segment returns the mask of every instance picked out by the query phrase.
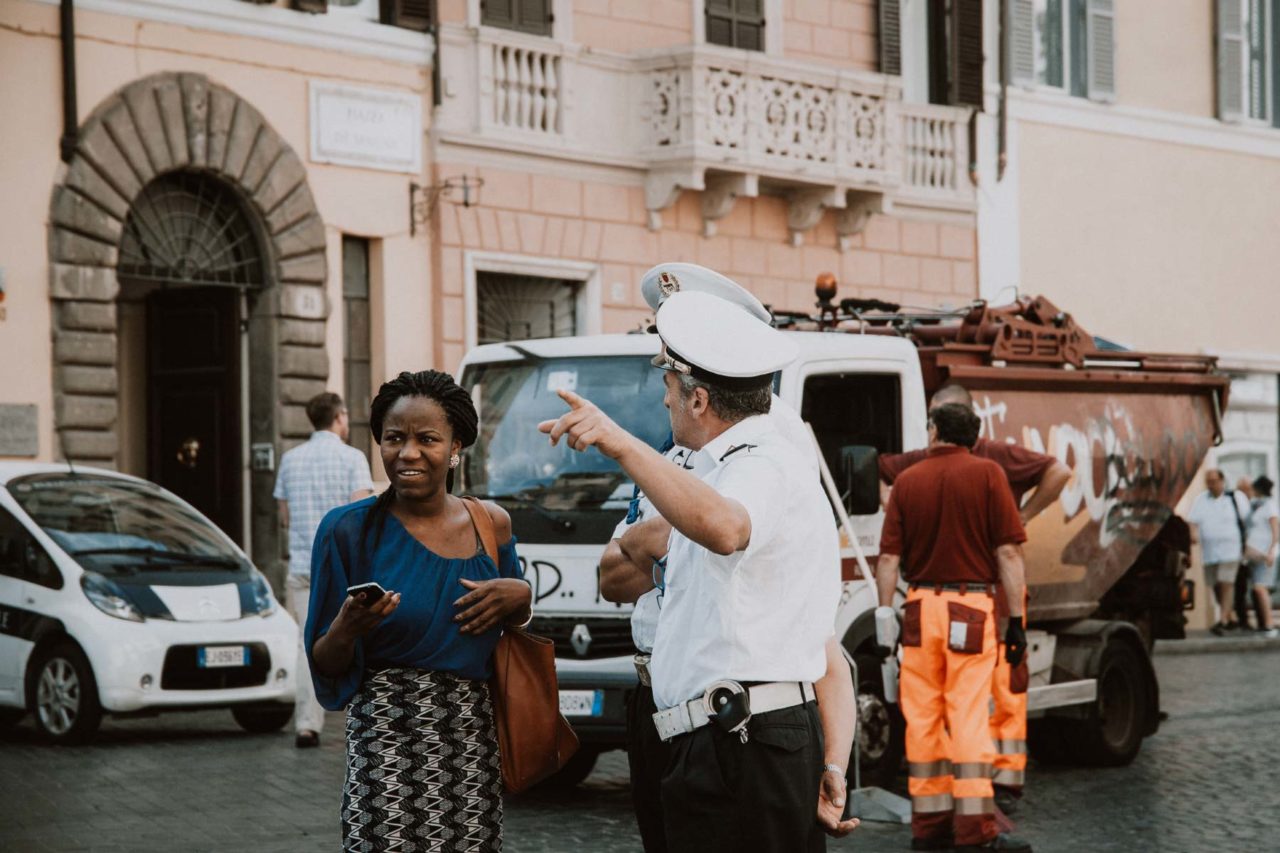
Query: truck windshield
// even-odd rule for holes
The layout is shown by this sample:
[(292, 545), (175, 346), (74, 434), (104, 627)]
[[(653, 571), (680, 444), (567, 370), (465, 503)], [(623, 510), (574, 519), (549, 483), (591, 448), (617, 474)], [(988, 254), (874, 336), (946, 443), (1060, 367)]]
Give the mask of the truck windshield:
[(655, 448), (662, 446), (671, 429), (662, 401), (664, 389), (661, 371), (654, 369), (643, 356), (530, 359), (471, 365), (463, 375), (463, 385), (471, 391), (480, 416), (480, 438), (464, 455), (462, 487), (467, 493), (517, 501), (549, 511), (623, 510), (632, 495), (632, 484), (616, 463), (593, 448), (583, 453), (570, 450), (563, 441), (553, 448), (537, 427), (538, 422), (559, 417), (568, 410), (556, 392), (564, 387), (592, 401), (620, 425)]

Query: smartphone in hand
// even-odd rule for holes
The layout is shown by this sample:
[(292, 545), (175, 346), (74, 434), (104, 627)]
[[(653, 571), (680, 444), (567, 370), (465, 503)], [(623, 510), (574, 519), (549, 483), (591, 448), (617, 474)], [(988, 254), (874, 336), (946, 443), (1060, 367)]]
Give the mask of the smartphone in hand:
[(366, 607), (373, 605), (387, 593), (376, 581), (351, 586), (347, 588), (347, 593), (354, 598), (359, 605)]

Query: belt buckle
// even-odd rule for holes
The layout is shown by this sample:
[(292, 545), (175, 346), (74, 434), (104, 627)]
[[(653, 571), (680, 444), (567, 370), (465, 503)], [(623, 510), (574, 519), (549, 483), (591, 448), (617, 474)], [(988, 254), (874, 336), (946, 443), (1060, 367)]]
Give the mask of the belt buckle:
[(747, 743), (748, 735), (746, 726), (752, 716), (750, 708), (750, 696), (746, 687), (737, 681), (726, 679), (713, 682), (704, 692), (702, 699), (704, 709), (711, 720), (727, 732), (736, 732), (743, 743)]

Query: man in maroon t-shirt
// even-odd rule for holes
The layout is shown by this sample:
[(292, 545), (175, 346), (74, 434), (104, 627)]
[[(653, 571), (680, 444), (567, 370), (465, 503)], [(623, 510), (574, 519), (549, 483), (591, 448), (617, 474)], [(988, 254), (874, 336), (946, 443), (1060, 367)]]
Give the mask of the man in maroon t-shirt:
[[(1023, 791), (1027, 756), (1026, 739), (1026, 670), (1025, 661), (1016, 674), (1000, 650), (993, 685), (994, 712), (991, 717), (991, 734), (996, 746), (995, 775), (995, 799), (1005, 813), (1012, 813)], [(979, 438), (972, 448), (972, 455), (994, 461), (1005, 473), (1024, 527), (1055, 501), (1071, 477), (1071, 469), (1054, 457), (1016, 445)], [(928, 451), (923, 449), (879, 457), (879, 471), (882, 482), (891, 486), (904, 471), (927, 457)], [(932, 396), (930, 408), (952, 403), (973, 407), (972, 397), (966, 389), (956, 384), (946, 384)], [(997, 607), (1000, 616), (1007, 616), (1002, 606)], [(996, 637), (1004, 636), (1002, 627)]]
[(912, 811), (912, 850), (1000, 850), (1030, 853), (1027, 842), (997, 832), (993, 800), (993, 749), (987, 709), (997, 653), (994, 597), (1006, 595), (1012, 616), (1005, 637), (1005, 656), (1016, 667), (1025, 655), (1026, 641), (1021, 618), (1024, 578), (1021, 547), (1026, 535), (1003, 473), (994, 462), (972, 456), (968, 449), (977, 438), (980, 422), (970, 407), (950, 403), (930, 410), (930, 448), (928, 458), (902, 475), (886, 506), (876, 578), (880, 606), (876, 611), (877, 645), (888, 651), (894, 644), (893, 601), (900, 569), (910, 587), (902, 610), (900, 699), (907, 725), (906, 741)]

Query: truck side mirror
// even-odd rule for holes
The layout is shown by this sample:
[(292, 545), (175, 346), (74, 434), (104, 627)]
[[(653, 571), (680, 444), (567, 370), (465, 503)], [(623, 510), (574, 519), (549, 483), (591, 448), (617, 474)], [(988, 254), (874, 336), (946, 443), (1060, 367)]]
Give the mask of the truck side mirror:
[(874, 447), (862, 445), (847, 445), (840, 448), (840, 486), (847, 513), (851, 515), (874, 515), (880, 510), (880, 483), (878, 467), (878, 451)]

